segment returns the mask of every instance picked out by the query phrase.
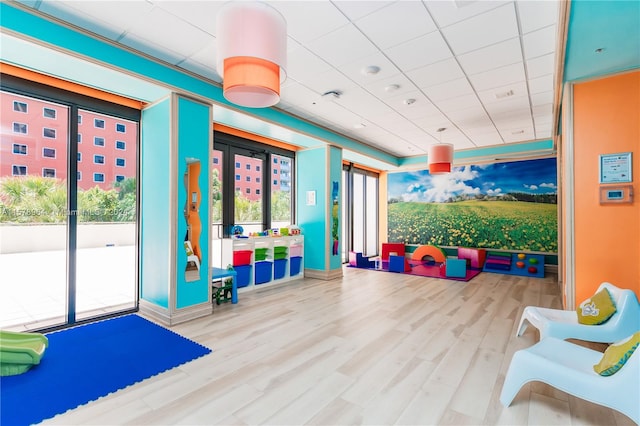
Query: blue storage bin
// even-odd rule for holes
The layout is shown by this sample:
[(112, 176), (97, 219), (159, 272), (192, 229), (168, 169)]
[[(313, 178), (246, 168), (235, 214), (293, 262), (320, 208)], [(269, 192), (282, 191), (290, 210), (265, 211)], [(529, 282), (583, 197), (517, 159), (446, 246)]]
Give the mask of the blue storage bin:
[(274, 279), (279, 279), (284, 277), (286, 273), (286, 271), (287, 259), (278, 259), (274, 260)]
[(272, 275), (272, 262), (266, 261), (261, 261), (259, 262), (255, 262), (255, 284), (259, 284), (266, 283), (271, 281)]
[(249, 285), (251, 280), (251, 265), (245, 265), (243, 266), (234, 266), (234, 269), (236, 272), (237, 288), (245, 287)]
[(301, 272), (301, 268), (302, 258), (301, 256), (294, 256), (290, 258), (290, 276), (293, 276), (297, 275)]

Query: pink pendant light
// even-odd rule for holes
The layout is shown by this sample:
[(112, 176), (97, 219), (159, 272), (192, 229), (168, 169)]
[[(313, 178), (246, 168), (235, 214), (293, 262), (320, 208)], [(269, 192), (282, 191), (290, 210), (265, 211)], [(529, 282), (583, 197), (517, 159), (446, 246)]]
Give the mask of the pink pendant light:
[[(440, 143), (429, 146), (428, 151), (428, 165), (430, 174), (439, 174), (450, 173), (453, 160), (453, 145), (449, 143)], [(447, 129), (443, 128), (436, 130), (440, 133)]]
[(217, 15), (217, 33), (218, 49), (217, 66), (218, 72), (223, 78), (223, 94), (227, 100), (240, 106), (258, 108), (273, 106), (280, 101), (280, 85), (286, 78), (286, 21), (280, 13), (266, 3), (252, 2), (231, 2), (224, 5)]

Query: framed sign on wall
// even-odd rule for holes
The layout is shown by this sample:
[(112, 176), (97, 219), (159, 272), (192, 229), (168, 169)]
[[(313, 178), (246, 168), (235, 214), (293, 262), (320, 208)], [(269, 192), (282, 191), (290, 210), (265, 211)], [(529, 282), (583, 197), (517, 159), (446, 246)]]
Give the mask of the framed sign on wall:
[(632, 155), (631, 151), (626, 153), (606, 154), (600, 155), (599, 168), (599, 183), (621, 183), (632, 182)]

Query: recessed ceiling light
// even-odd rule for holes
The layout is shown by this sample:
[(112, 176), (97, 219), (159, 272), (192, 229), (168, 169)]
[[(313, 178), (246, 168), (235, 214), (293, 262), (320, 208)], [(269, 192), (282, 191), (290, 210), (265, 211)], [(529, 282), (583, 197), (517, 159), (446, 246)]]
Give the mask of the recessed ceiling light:
[(376, 74), (380, 71), (380, 67), (374, 65), (370, 65), (362, 69), (362, 73), (367, 76), (371, 76)]
[(400, 87), (400, 85), (396, 84), (392, 84), (387, 86), (383, 89), (387, 92), (393, 92), (399, 89)]
[(406, 99), (402, 102), (406, 105), (411, 105), (415, 103), (416, 101), (416, 99), (412, 98), (408, 98), (410, 99)]
[(507, 97), (513, 96), (514, 95), (514, 91), (512, 90), (508, 90), (508, 91), (496, 93), (495, 94), (496, 99), (501, 99)]

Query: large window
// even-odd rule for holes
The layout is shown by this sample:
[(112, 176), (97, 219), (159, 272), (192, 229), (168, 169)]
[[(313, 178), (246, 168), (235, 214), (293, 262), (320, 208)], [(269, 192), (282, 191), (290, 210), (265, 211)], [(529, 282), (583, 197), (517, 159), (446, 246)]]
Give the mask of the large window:
[(361, 252), (366, 256), (373, 256), (378, 254), (379, 242), (378, 210), (379, 202), (378, 174), (373, 172), (357, 168), (352, 165), (344, 165), (343, 170), (343, 198), (342, 221), (344, 225), (342, 229), (342, 244), (343, 262), (347, 262), (349, 251)]
[[(0, 329), (41, 330), (137, 308), (137, 193), (136, 184), (139, 111), (2, 74), (0, 95), (2, 140), (0, 163), (0, 232), (2, 239), (0, 246), (0, 299), (9, 309), (0, 309)], [(98, 131), (102, 138), (115, 139), (116, 123), (126, 123), (127, 137), (120, 132), (117, 137), (127, 142), (125, 151), (107, 148), (81, 145), (80, 131), (93, 140)], [(79, 112), (90, 119), (83, 130)], [(116, 167), (117, 157), (128, 160), (123, 167)], [(83, 153), (99, 161), (81, 162)], [(80, 180), (85, 170), (91, 178)]]
[[(276, 228), (281, 228), (293, 223), (294, 213), (293, 187), (292, 179), (294, 168), (294, 152), (285, 150), (231, 135), (215, 132), (214, 137), (213, 174), (213, 219), (214, 227), (213, 236), (214, 240), (228, 235), (233, 224), (243, 226), (245, 234)], [(220, 262), (219, 245), (213, 242), (212, 261), (215, 266)], [(280, 179), (274, 183), (270, 177), (277, 173)]]

